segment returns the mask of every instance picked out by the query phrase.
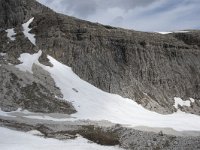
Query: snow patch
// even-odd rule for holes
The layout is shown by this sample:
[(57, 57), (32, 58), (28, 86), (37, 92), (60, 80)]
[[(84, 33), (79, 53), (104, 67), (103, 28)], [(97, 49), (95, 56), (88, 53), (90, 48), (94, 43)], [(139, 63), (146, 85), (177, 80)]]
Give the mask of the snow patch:
[(189, 98), (189, 100), (183, 101), (181, 98), (177, 97), (176, 97), (174, 98), (175, 102), (174, 106), (176, 109), (180, 109), (178, 108), (179, 104), (181, 106), (185, 106), (190, 107), (192, 102), (193, 103), (196, 101), (192, 98)]
[(195, 99), (191, 98), (190, 97), (190, 100), (193, 104), (195, 101)]
[(36, 130), (32, 130), (27, 132), (25, 132), (32, 135), (43, 136), (43, 135), (40, 131)]
[[(158, 113), (147, 110), (138, 104), (134, 101), (130, 99), (124, 98), (118, 95), (105, 92), (97, 88), (78, 77), (72, 70), (71, 68), (59, 62), (50, 56), (48, 58), (53, 66), (54, 67), (45, 66), (39, 63), (38, 59), (41, 54), (41, 51), (36, 54), (32, 55), (28, 54), (22, 54), (20, 59), (23, 63), (19, 66), (25, 70), (31, 70), (33, 63), (35, 63), (43, 68), (50, 73), (56, 84), (60, 88), (64, 98), (72, 103), (77, 111), (78, 112), (70, 116), (69, 121), (76, 120), (90, 120), (99, 121), (106, 120), (115, 123), (130, 125), (131, 127), (142, 126), (154, 127), (167, 128), (172, 128), (177, 131), (192, 130), (200, 131), (200, 117), (196, 115), (191, 114), (187, 114), (183, 112), (177, 112), (173, 114), (167, 115), (158, 114)], [(189, 103), (184, 103), (178, 99), (175, 103), (181, 103), (181, 102), (185, 105), (189, 105)], [(79, 92), (74, 92), (73, 88), (77, 90)]]
[(20, 58), (17, 59), (19, 60), (23, 63), (15, 66), (22, 71), (33, 73), (32, 71), (32, 67), (34, 63), (39, 64), (39, 61), (38, 60), (42, 53), (41, 49), (38, 53), (34, 54), (30, 55), (32, 54), (25, 53), (20, 55)]
[(183, 101), (181, 98), (177, 97), (176, 97), (174, 98), (175, 102), (174, 106), (177, 110), (179, 107), (178, 108), (179, 104), (181, 106), (185, 106), (190, 107), (191, 105), (190, 106), (191, 101), (189, 100)]
[(6, 57), (6, 53), (0, 53), (0, 56), (4, 57), (5, 55)]
[(176, 33), (186, 33), (190, 31), (173, 31), (171, 32), (155, 32), (157, 33), (165, 35), (165, 34)]
[(56, 139), (39, 137), (40, 136), (35, 136), (28, 133), (18, 132), (20, 131), (15, 131), (8, 129), (0, 127), (0, 149), (3, 150), (67, 150), (65, 149), (74, 150), (123, 150), (117, 146), (102, 146), (91, 142), (86, 139), (79, 137), (73, 140), (69, 140), (61, 141)]
[(165, 34), (169, 34), (174, 32), (158, 32), (156, 33)]
[(8, 29), (6, 30), (7, 34), (7, 36), (11, 41), (15, 41), (16, 38), (14, 37), (16, 34), (14, 30), (14, 28), (10, 29)]
[(31, 18), (29, 21), (23, 24), (22, 23), (23, 28), (23, 32), (26, 38), (27, 37), (29, 39), (32, 44), (36, 45), (36, 43), (35, 34), (28, 33), (31, 31), (31, 28), (29, 28), (29, 25), (33, 22), (34, 18)]
[(172, 33), (187, 33), (191, 31), (189, 31), (175, 31)]

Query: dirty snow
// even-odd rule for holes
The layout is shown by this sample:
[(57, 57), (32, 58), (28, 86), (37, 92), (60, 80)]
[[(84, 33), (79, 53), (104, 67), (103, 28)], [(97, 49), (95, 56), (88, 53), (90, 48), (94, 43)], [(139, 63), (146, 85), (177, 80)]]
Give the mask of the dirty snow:
[[(41, 54), (41, 50), (37, 54), (31, 55), (26, 53), (21, 55), (20, 59), (23, 63), (19, 66), (25, 71), (30, 71), (30, 67), (31, 69), (34, 62), (39, 65), (49, 72), (54, 80), (55, 80), (56, 84), (61, 90), (64, 96), (64, 98), (72, 103), (78, 112), (70, 116), (77, 118), (68, 120), (86, 120), (88, 119), (98, 121), (103, 120), (107, 120), (116, 123), (129, 125), (133, 127), (138, 126), (156, 127), (165, 128), (173, 128), (174, 130), (181, 131), (187, 130), (189, 131), (193, 130), (200, 131), (200, 116), (178, 112), (173, 114), (167, 115), (158, 114), (158, 113), (147, 110), (138, 104), (134, 101), (130, 99), (124, 98), (118, 95), (107, 93), (97, 88), (78, 77), (71, 69), (71, 68), (59, 62), (50, 56), (47, 57), (53, 65), (53, 67), (45, 66), (39, 63), (37, 59)], [(79, 92), (76, 92), (72, 89), (75, 89)]]
[(55, 139), (39, 137), (40, 136), (35, 136), (29, 133), (25, 133), (4, 128), (0, 127), (0, 149), (3, 150), (67, 150), (65, 149), (72, 150), (120, 150), (120, 148), (119, 147), (109, 146), (103, 146), (93, 143), (92, 143), (85, 139), (81, 137), (79, 137), (73, 140), (69, 140), (61, 141)]
[(7, 36), (11, 41), (15, 41), (16, 37), (15, 39), (16, 32), (15, 34), (14, 28), (10, 29), (8, 29), (6, 30), (7, 34)]
[(35, 35), (31, 33), (29, 33), (31, 30), (31, 28), (29, 28), (29, 25), (33, 22), (34, 18), (31, 18), (29, 21), (23, 24), (22, 23), (23, 28), (23, 32), (26, 38), (27, 37), (29, 39), (32, 44), (36, 45), (36, 42)]

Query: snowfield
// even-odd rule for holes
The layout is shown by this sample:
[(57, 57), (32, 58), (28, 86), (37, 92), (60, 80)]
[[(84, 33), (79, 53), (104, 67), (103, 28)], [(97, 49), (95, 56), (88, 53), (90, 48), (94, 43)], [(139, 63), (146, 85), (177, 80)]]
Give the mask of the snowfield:
[(77, 113), (73, 114), (69, 120), (80, 120), (78, 119), (86, 120), (86, 119), (99, 121), (102, 120), (107, 120), (116, 123), (127, 125), (132, 127), (141, 126), (153, 127), (168, 128), (172, 128), (178, 131), (200, 131), (200, 116), (189, 114), (179, 111), (176, 113), (168, 115), (164, 115), (154, 112), (147, 110), (133, 100), (126, 98), (124, 98), (118, 95), (108, 93), (101, 90), (88, 83), (80, 78), (73, 72), (71, 68), (59, 62), (50, 56), (47, 57), (53, 65), (53, 67), (45, 66), (39, 63), (38, 59), (42, 52), (40, 51), (36, 54), (31, 55), (31, 54), (26, 53), (20, 55), (22, 56), (18, 59), (23, 63), (17, 66), (20, 69), (24, 71), (28, 71), (32, 73), (31, 69), (33, 64), (34, 63), (40, 66), (49, 72), (54, 80), (55, 80), (56, 84), (61, 90), (64, 96), (64, 98), (72, 103), (77, 111)]
[(110, 146), (103, 146), (92, 143), (85, 139), (81, 137), (79, 137), (73, 140), (61, 141), (54, 139), (46, 138), (35, 136), (33, 135), (37, 134), (35, 135), (41, 134), (37, 131), (34, 131), (26, 133), (21, 132), (17, 131), (12, 131), (12, 130), (0, 127), (0, 149), (3, 150), (123, 150), (118, 147)]

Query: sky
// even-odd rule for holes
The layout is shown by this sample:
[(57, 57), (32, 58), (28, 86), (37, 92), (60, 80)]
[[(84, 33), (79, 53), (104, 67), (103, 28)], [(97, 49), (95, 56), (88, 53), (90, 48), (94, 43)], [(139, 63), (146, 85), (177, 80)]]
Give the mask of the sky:
[(36, 0), (47, 6), (60, 13), (76, 17), (82, 19), (103, 24), (108, 25), (141, 31), (157, 31), (161, 32), (166, 31), (174, 31), (192, 29), (200, 29), (200, 0)]

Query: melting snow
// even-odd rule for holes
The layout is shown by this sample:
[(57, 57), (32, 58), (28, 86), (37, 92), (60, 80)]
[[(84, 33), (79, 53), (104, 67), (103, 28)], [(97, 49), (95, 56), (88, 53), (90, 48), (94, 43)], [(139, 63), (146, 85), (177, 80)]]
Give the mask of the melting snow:
[[(74, 150), (122, 150), (118, 147), (110, 146), (103, 146), (93, 143), (92, 143), (85, 139), (81, 137), (79, 137), (73, 140), (60, 141), (56, 139), (46, 138), (35, 136), (29, 133), (25, 133), (4, 128), (0, 127), (0, 149), (3, 150), (67, 150), (65, 149)], [(32, 132), (35, 133), (35, 132), (36, 131)]]
[(8, 29), (6, 30), (7, 34), (7, 37), (12, 41), (13, 41), (17, 38), (14, 37), (16, 34), (14, 30), (14, 28), (10, 29)]
[(36, 42), (35, 35), (28, 32), (31, 31), (31, 27), (30, 29), (29, 26), (32, 22), (34, 19), (35, 18), (31, 18), (30, 20), (22, 25), (23, 27), (24, 32), (23, 30), (23, 32), (26, 38), (27, 37), (29, 39), (32, 44), (36, 45)]
[[(59, 62), (52, 57), (48, 56), (48, 58), (53, 65), (53, 67), (45, 66), (41, 64), (37, 60), (41, 54), (41, 50), (38, 53), (33, 55), (27, 54), (21, 54), (20, 61), (24, 62), (18, 67), (24, 70), (30, 71), (34, 62), (39, 65), (49, 72), (55, 81), (57, 86), (61, 89), (65, 99), (72, 102), (78, 112), (70, 116), (76, 118), (76, 120), (80, 119), (85, 120), (87, 119), (99, 121), (102, 120), (107, 120), (116, 123), (123, 124), (127, 124), (133, 127), (138, 126), (142, 126), (168, 128), (172, 128), (178, 131), (189, 130), (193, 130), (200, 131), (200, 117), (196, 115), (179, 112), (173, 114), (167, 115), (158, 114), (158, 113), (147, 110), (140, 105), (139, 105), (134, 101), (130, 99), (124, 98), (118, 95), (107, 93), (97, 88), (83, 80), (78, 77), (71, 69), (71, 68)], [(73, 88), (77, 90), (79, 92), (74, 92)], [(183, 102), (179, 100), (178, 102)], [(190, 105), (186, 103), (185, 105)]]

